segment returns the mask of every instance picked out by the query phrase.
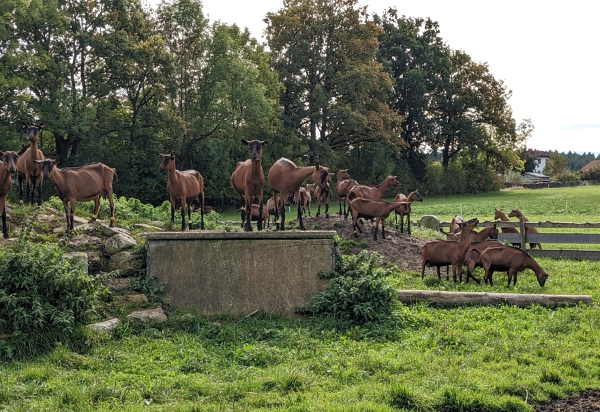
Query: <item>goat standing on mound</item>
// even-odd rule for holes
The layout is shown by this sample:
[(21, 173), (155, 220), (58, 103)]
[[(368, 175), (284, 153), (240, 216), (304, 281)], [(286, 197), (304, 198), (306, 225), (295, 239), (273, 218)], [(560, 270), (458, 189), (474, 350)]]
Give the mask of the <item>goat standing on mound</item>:
[(7, 223), (6, 219), (7, 219), (5, 207), (7, 194), (9, 193), (12, 187), (12, 180), (11, 175), (16, 171), (16, 163), (19, 156), (15, 151), (8, 151), (4, 152), (0, 151), (0, 159), (1, 157), (0, 166), (0, 211), (2, 218), (2, 230), (4, 239), (9, 237)]
[(381, 200), (374, 200), (362, 198), (357, 198), (349, 201), (352, 215), (352, 222), (354, 233), (354, 237), (357, 237), (357, 230), (362, 233), (362, 231), (358, 225), (358, 219), (363, 218), (370, 219), (375, 218), (374, 240), (377, 240), (377, 233), (380, 220), (383, 228), (381, 230), (383, 240), (385, 237), (384, 224), (386, 218), (395, 210), (402, 206), (402, 202), (389, 202)]
[(198, 203), (201, 214), (201, 224), (200, 228), (204, 230), (204, 183), (203, 178), (199, 172), (195, 170), (190, 170), (182, 171), (176, 170), (175, 157), (173, 153), (169, 154), (159, 154), (160, 162), (159, 167), (159, 171), (167, 171), (167, 189), (169, 196), (171, 207), (171, 222), (174, 223), (174, 216), (177, 209), (177, 200), (181, 205), (181, 230), (185, 231), (185, 210), (187, 204), (188, 224), (190, 231), (192, 228), (191, 217), (192, 203)]
[(411, 205), (413, 201), (423, 201), (422, 197), (418, 191), (418, 189), (414, 189), (416, 190), (412, 192), (407, 196), (401, 193), (397, 194), (394, 198), (394, 202), (404, 202), (403, 207), (402, 207), (395, 211), (395, 222), (397, 226), (397, 217), (400, 216), (400, 232), (404, 234), (404, 216), (406, 216), (407, 224), (407, 233), (411, 235), (410, 213), (411, 215)]
[(395, 176), (389, 175), (378, 185), (371, 186), (365, 185), (355, 185), (350, 191), (348, 195), (348, 200), (352, 200), (356, 198), (363, 198), (367, 199), (376, 200), (380, 199), (387, 188), (391, 186), (395, 186), (399, 184)]
[[(242, 139), (242, 143), (248, 146), (251, 158), (245, 161), (237, 163), (236, 167), (231, 176), (230, 181), (232, 186), (241, 197), (244, 203), (246, 220), (244, 227), (245, 231), (252, 231), (251, 220), (252, 215), (251, 206), (255, 197), (258, 199), (258, 211), (257, 216), (263, 216), (263, 198), (264, 174), (261, 161), (263, 147), (268, 143), (265, 141), (255, 140), (249, 141)], [(258, 219), (257, 224), (257, 230), (262, 230), (263, 226), (263, 219)]]
[[(274, 221), (277, 230), (285, 230), (285, 202), (289, 194), (293, 194), (296, 199), (300, 199), (299, 189), (305, 179), (312, 179), (316, 186), (325, 186), (329, 175), (327, 168), (316, 163), (315, 166), (298, 167), (291, 160), (284, 158), (280, 158), (271, 167), (268, 173), (268, 181), (269, 185), (273, 191), (273, 196), (276, 210)], [(297, 213), (299, 224), (301, 230), (306, 230), (302, 218), (301, 202), (297, 201)], [(281, 216), (281, 222), (278, 223), (279, 216)]]
[(503, 245), (496, 247), (491, 247), (484, 250), (481, 254), (480, 258), (485, 271), (484, 279), (487, 284), (493, 285), (492, 277), (493, 271), (506, 271), (508, 279), (507, 287), (509, 287), (512, 279), (514, 285), (516, 285), (518, 272), (527, 269), (531, 269), (536, 275), (539, 284), (542, 288), (549, 276), (534, 259), (521, 249)]
[(326, 185), (323, 187), (317, 184), (314, 189), (315, 196), (317, 203), (317, 210), (316, 217), (320, 216), (320, 208), (322, 203), (326, 204), (325, 205), (325, 214), (328, 219), (330, 214), (328, 213), (329, 205), (330, 200), (332, 196), (332, 192), (330, 183), (331, 181), (332, 173), (329, 173), (327, 178)]
[[(347, 171), (349, 169), (341, 169), (337, 174), (337, 178), (336, 189), (338, 196), (339, 206), (339, 210), (338, 214), (342, 215), (343, 214), (346, 219), (350, 210), (349, 205), (347, 211), (346, 209), (347, 197), (350, 191), (358, 182), (350, 177)], [(342, 212), (342, 202), (344, 205), (344, 209)]]
[(88, 164), (78, 167), (68, 167), (61, 169), (54, 167), (59, 161), (54, 159), (45, 159), (36, 161), (40, 165), (43, 172), (43, 176), (50, 179), (53, 183), (58, 196), (62, 200), (65, 211), (67, 226), (66, 232), (69, 233), (74, 229), (74, 220), (76, 201), (94, 201), (94, 208), (93, 215), (89, 222), (95, 222), (100, 206), (100, 196), (108, 199), (110, 206), (110, 227), (114, 227), (114, 213), (113, 190), (112, 185), (116, 170), (101, 163), (94, 163)]
[(436, 267), (437, 271), (438, 279), (441, 279), (440, 270), (440, 266), (445, 266), (452, 265), (453, 277), (454, 282), (457, 282), (457, 275), (462, 272), (462, 267), (467, 253), (470, 247), (471, 243), (470, 237), (472, 229), (478, 224), (478, 219), (474, 218), (462, 224), (462, 235), (459, 241), (443, 240), (436, 240), (427, 242), (421, 249), (422, 267), (422, 279), (424, 278), (425, 270), (425, 266), (430, 267)]
[(26, 132), (29, 142), (29, 146), (19, 158), (16, 165), (19, 190), (19, 194), (20, 202), (23, 202), (23, 185), (25, 185), (25, 203), (27, 203), (31, 194), (31, 205), (35, 204), (35, 192), (37, 187), (38, 197), (38, 207), (42, 203), (42, 193), (43, 173), (40, 166), (37, 161), (45, 159), (43, 153), (38, 147), (38, 138), (40, 132), (43, 128), (45, 124), (41, 123), (37, 126), (29, 126), (23, 122), (22, 129)]

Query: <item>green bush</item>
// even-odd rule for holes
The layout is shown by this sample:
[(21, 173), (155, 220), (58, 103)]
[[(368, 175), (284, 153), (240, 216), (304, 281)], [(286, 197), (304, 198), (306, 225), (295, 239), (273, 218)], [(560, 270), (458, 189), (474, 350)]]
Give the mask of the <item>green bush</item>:
[(63, 251), (56, 245), (34, 244), (22, 239), (0, 252), (0, 359), (21, 358), (30, 355), (39, 354), (52, 349), (57, 342), (74, 343), (81, 334), (81, 325), (90, 320), (95, 313), (99, 302), (100, 280), (87, 275), (76, 261), (65, 257)]
[(319, 276), (331, 280), (327, 289), (315, 295), (305, 310), (308, 313), (315, 314), (332, 315), (339, 318), (359, 323), (384, 319), (389, 316), (398, 305), (397, 292), (387, 279), (390, 270), (376, 266), (378, 255), (364, 250), (357, 255), (337, 257), (337, 268), (328, 272), (321, 272)]

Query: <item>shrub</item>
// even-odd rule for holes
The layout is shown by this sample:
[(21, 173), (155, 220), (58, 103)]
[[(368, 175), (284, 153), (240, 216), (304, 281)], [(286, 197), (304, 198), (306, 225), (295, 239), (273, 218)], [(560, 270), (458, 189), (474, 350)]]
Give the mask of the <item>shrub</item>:
[(5, 249), (0, 255), (0, 359), (21, 358), (25, 356), (42, 353), (51, 349), (57, 342), (72, 343), (81, 335), (79, 326), (90, 320), (96, 310), (99, 299), (100, 280), (87, 275), (76, 261), (65, 257), (63, 251), (56, 245), (42, 245), (30, 243), (22, 237), (18, 242)]
[(304, 311), (313, 314), (332, 315), (342, 319), (362, 323), (377, 320), (381, 320), (389, 316), (398, 305), (397, 292), (387, 280), (390, 270), (376, 266), (378, 255), (364, 250), (357, 255), (353, 256), (337, 256), (336, 268), (332, 271), (319, 273), (322, 277), (330, 280), (328, 288), (314, 296), (310, 303)]

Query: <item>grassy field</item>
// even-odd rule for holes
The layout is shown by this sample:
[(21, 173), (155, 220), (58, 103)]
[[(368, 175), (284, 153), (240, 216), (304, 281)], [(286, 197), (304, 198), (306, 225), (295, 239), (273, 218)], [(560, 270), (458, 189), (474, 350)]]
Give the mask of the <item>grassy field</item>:
[[(557, 398), (589, 388), (600, 388), (600, 277), (600, 262), (539, 259), (540, 264), (552, 275), (545, 287), (540, 289), (531, 273), (521, 273), (517, 286), (509, 289), (500, 281), (484, 290), (521, 293), (587, 294), (593, 297), (594, 305), (548, 309), (533, 305), (525, 310), (508, 306), (437, 309), (426, 305), (400, 306), (389, 321), (357, 326), (330, 319), (289, 319), (263, 314), (247, 317), (203, 317), (186, 310), (169, 310), (169, 321), (161, 325), (144, 325), (125, 322), (112, 336), (91, 336), (88, 348), (69, 348), (59, 345), (46, 356), (25, 361), (0, 364), (0, 409), (10, 411), (425, 411), (530, 411), (534, 402)], [(447, 221), (456, 214), (492, 221), (494, 208), (519, 208), (531, 221), (600, 222), (597, 202), (600, 197), (600, 186), (563, 189), (526, 190), (516, 189), (482, 196), (429, 198), (413, 207), (414, 217), (431, 213)], [(482, 286), (434, 280), (423, 282), (418, 274), (395, 271), (390, 279), (399, 288), (458, 290), (482, 290)]]

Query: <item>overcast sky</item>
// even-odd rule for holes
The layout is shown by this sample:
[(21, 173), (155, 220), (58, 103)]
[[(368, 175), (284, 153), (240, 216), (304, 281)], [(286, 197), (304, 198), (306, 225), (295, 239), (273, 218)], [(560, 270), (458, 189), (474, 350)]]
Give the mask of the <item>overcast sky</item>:
[[(536, 127), (526, 146), (533, 149), (600, 153), (600, 83), (598, 79), (600, 56), (597, 44), (600, 38), (597, 3), (593, 0), (573, 0), (566, 3), (542, 2), (530, 0), (507, 0), (500, 2), (465, 0), (413, 0), (409, 2), (388, 0), (360, 0), (358, 5), (367, 6), (367, 12), (380, 14), (389, 7), (395, 7), (400, 15), (415, 17), (428, 17), (439, 23), (441, 37), (451, 48), (464, 50), (475, 62), (488, 63), (490, 72), (513, 93), (509, 101), (517, 124), (530, 117)], [(262, 35), (265, 25), (262, 21), (267, 12), (276, 12), (283, 7), (283, 0), (230, 0), (226, 1), (204, 0), (204, 13), (212, 23), (217, 20), (247, 28), (260, 41), (265, 41)], [(158, 0), (145, 0), (152, 4)]]

